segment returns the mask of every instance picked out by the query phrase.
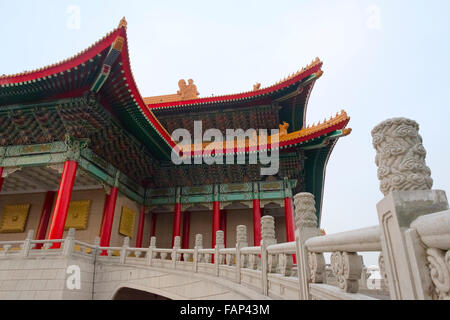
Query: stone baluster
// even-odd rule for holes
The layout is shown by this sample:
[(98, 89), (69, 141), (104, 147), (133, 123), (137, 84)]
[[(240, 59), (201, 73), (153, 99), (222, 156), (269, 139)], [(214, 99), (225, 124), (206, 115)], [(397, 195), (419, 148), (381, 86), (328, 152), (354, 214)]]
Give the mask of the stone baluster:
[(214, 260), (216, 277), (220, 275), (220, 264), (223, 264), (224, 258), (224, 256), (220, 254), (220, 249), (222, 249), (225, 247), (224, 244), (224, 233), (221, 229), (216, 232), (216, 244), (214, 250), (215, 248), (215, 258)]
[(74, 248), (75, 234), (75, 230), (74, 228), (70, 228), (67, 236), (65, 240), (64, 239), (63, 250), (63, 255), (68, 257), (72, 255)]
[(231, 254), (226, 254), (226, 265), (231, 266), (233, 265), (233, 255)]
[(160, 252), (160, 259), (162, 260), (166, 260), (167, 258), (167, 252)]
[(339, 288), (345, 292), (350, 293), (357, 293), (359, 288), (359, 280), (360, 280), (363, 267), (363, 261), (361, 256), (356, 253), (344, 252), (333, 252), (331, 256), (331, 268), (333, 273), (337, 280)]
[(95, 248), (93, 254), (94, 256), (98, 256), (100, 253), (99, 246), (100, 248), (100, 242), (101, 238), (98, 236), (96, 236), (94, 240), (94, 244)]
[[(278, 260), (278, 264), (279, 270), (281, 275), (288, 277), (293, 275), (293, 259), (292, 255), (288, 254), (279, 254)], [(269, 260), (269, 264), (270, 266), (270, 262)]]
[(181, 260), (181, 254), (178, 253), (178, 251), (181, 247), (181, 238), (180, 236), (176, 236), (174, 239), (174, 244), (171, 255), (172, 262), (173, 268), (176, 268), (176, 262)]
[(199, 249), (203, 249), (203, 238), (202, 234), (196, 234), (194, 250), (194, 272), (198, 272), (198, 263), (203, 261), (202, 255), (198, 252)]
[(272, 258), (269, 266), (267, 247), (271, 245), (276, 244), (275, 229), (275, 224), (274, 217), (270, 216), (265, 216), (261, 218), (261, 261), (262, 283), (262, 291), (264, 295), (268, 295), (268, 273), (275, 272), (276, 266), (276, 261)]
[(381, 232), (382, 256), (385, 272), (381, 272), (387, 277), (391, 298), (399, 300), (432, 299), (432, 289), (433, 285), (428, 267), (426, 248), (422, 245), (416, 230), (410, 228), (411, 223), (420, 216), (443, 211), (449, 208), (445, 192), (440, 190), (431, 190), (433, 182), (430, 170), (425, 161), (426, 154), (419, 131), (419, 126), (415, 121), (404, 118), (394, 118), (385, 121), (376, 126), (372, 131), (373, 145), (376, 151), (376, 157), (375, 161), (378, 168), (378, 178), (380, 182), (380, 190), (385, 196), (377, 205)]
[(120, 264), (125, 264), (126, 260), (127, 253), (127, 249), (129, 248), (130, 239), (129, 237), (125, 237), (123, 243), (122, 247), (120, 251)]
[(247, 260), (245, 255), (241, 255), (240, 250), (242, 249), (240, 248), (248, 247), (247, 233), (247, 229), (245, 225), (238, 225), (236, 231), (236, 258), (235, 256), (236, 262), (236, 281), (237, 283), (241, 283), (241, 268), (245, 268), (247, 265)]
[(154, 249), (156, 249), (156, 237), (154, 236), (152, 236), (150, 240), (150, 245), (147, 252), (147, 258), (146, 263), (151, 266), (152, 264), (153, 259), (157, 258), (156, 257), (156, 252), (154, 252)]
[(320, 230), (317, 224), (317, 220), (314, 195), (310, 193), (300, 193), (294, 196), (296, 230), (295, 232), (298, 272), (300, 291), (299, 296), (300, 300), (310, 300), (309, 283), (323, 283), (325, 275), (325, 260), (323, 254), (319, 253), (309, 253), (304, 245), (304, 244), (310, 237), (320, 236)]
[(32, 246), (31, 243), (34, 237), (34, 230), (29, 230), (26, 238), (22, 246), (22, 249), (21, 254), (23, 257), (27, 257)]

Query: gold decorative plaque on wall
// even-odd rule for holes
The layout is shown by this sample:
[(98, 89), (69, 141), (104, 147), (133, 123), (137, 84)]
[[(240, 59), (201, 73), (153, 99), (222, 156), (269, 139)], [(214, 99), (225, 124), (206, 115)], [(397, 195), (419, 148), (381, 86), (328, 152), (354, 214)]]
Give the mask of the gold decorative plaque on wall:
[(136, 212), (124, 206), (123, 205), (122, 210), (119, 231), (120, 234), (132, 238), (134, 234), (134, 228)]
[(5, 204), (0, 227), (0, 233), (21, 233), (25, 231), (25, 227), (31, 204), (17, 204), (15, 205), (6, 205)]
[(81, 201), (72, 201), (70, 202), (67, 216), (65, 226), (65, 230), (72, 228), (79, 230), (86, 230), (89, 213), (91, 204), (91, 200), (85, 200)]

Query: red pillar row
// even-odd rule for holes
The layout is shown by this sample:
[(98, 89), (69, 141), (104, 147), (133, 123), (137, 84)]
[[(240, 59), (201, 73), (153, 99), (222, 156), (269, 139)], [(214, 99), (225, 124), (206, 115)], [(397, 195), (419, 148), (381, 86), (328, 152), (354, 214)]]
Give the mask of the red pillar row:
[[(105, 247), (109, 247), (110, 243), (112, 228), (114, 219), (114, 215), (116, 203), (118, 192), (118, 187), (111, 187), (110, 194), (106, 196), (105, 204), (102, 222), (100, 234), (100, 246)], [(101, 253), (105, 255), (105, 252)]]
[[(37, 240), (41, 240), (45, 239), (52, 211), (52, 208), (56, 192), (52, 191), (48, 191), (46, 194), (43, 205), (39, 222), (36, 233), (35, 239)], [(39, 250), (42, 246), (42, 244), (37, 244), (35, 248)]]
[(180, 236), (181, 218), (181, 205), (180, 203), (176, 203), (174, 209), (173, 231), (172, 242), (172, 248), (174, 244), (174, 240), (176, 236)]
[(189, 243), (190, 225), (190, 219), (191, 213), (189, 212), (185, 212), (183, 215), (183, 229), (182, 244), (182, 248), (185, 249), (189, 249)]
[[(52, 240), (55, 239), (62, 239), (68, 210), (72, 192), (78, 165), (77, 161), (68, 160), (65, 161), (57, 196), (53, 213), (50, 226), (49, 232), (48, 239)], [(54, 243), (52, 248), (60, 248), (61, 244), (59, 243)]]
[(253, 228), (254, 242), (254, 246), (259, 246), (261, 241), (261, 215), (260, 200), (258, 199), (254, 199), (253, 202)]
[(136, 241), (136, 247), (138, 248), (142, 248), (143, 235), (144, 231), (145, 221), (145, 205), (142, 205), (141, 208), (139, 218), (138, 228), (137, 232)]

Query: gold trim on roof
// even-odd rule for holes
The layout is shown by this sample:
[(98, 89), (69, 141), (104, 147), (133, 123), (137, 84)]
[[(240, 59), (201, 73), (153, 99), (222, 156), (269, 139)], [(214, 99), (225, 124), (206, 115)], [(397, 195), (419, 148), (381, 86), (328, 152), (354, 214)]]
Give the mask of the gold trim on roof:
[[(295, 132), (287, 133), (287, 131), (289, 124), (285, 122), (279, 126), (280, 130), (280, 133), (276, 135), (267, 136), (266, 142), (269, 143), (276, 138), (278, 138), (279, 143), (297, 139), (309, 136), (351, 119), (343, 109), (340, 114), (338, 112), (335, 117), (332, 117), (328, 120), (325, 119), (322, 123), (320, 122), (311, 126), (309, 124), (307, 127)], [(227, 141), (223, 141), (221, 142), (203, 142), (201, 146), (199, 144), (185, 145), (179, 145), (182, 151), (192, 151), (199, 151), (208, 148), (209, 151), (218, 148), (226, 148)], [(249, 139), (245, 138), (245, 147), (254, 147), (261, 144), (259, 142), (261, 136), (256, 135)], [(243, 146), (242, 140), (238, 141), (236, 139), (234, 147), (239, 147)], [(343, 135), (345, 136), (351, 134), (351, 129), (343, 129)]]
[(178, 82), (179, 89), (176, 94), (172, 94), (166, 95), (156, 96), (145, 98), (143, 98), (145, 104), (151, 104), (160, 103), (173, 102), (197, 99), (199, 95), (197, 88), (192, 79), (189, 79), (187, 84), (184, 79), (180, 79)]

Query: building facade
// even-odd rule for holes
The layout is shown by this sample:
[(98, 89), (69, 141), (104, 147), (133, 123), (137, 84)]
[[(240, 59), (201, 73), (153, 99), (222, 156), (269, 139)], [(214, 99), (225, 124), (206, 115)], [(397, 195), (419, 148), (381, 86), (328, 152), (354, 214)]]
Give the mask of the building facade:
[[(346, 128), (350, 119), (344, 111), (318, 125), (307, 125), (306, 116), (308, 100), (315, 83), (322, 75), (322, 63), (319, 59), (276, 84), (263, 88), (257, 83), (251, 91), (235, 94), (200, 98), (193, 80), (179, 80), (179, 91), (174, 94), (148, 98), (142, 97), (134, 80), (129, 61), (125, 19), (118, 28), (81, 53), (62, 62), (34, 71), (0, 77), (0, 241), (23, 240), (31, 229), (35, 230), (35, 239), (62, 239), (69, 228), (75, 228), (77, 239), (91, 243), (100, 236), (100, 246), (120, 246), (126, 236), (137, 247), (148, 247), (151, 235), (158, 238), (158, 247), (171, 248), (175, 236), (182, 236), (182, 248), (193, 248), (197, 233), (204, 234), (204, 247), (214, 247), (216, 230), (224, 230), (226, 246), (235, 246), (236, 225), (247, 225), (250, 241), (257, 247), (261, 239), (261, 216), (268, 214), (275, 217), (279, 242), (294, 241), (294, 229), (292, 195), (301, 192), (310, 192), (315, 196), (317, 217), (320, 222), (326, 164), (338, 139), (349, 134), (351, 130)], [(266, 137), (261, 133), (215, 143), (212, 150), (211, 144), (195, 141), (178, 145), (171, 133), (181, 128), (196, 137), (196, 124), (201, 123), (201, 136), (209, 129), (218, 129), (225, 137), (227, 129), (269, 130)], [(267, 164), (251, 161), (253, 155), (277, 153), (277, 174), (262, 176), (261, 171)], [(207, 164), (201, 158), (208, 154), (229, 159), (230, 163)], [(179, 164), (173, 162), (173, 153), (182, 155), (183, 163)], [(278, 129), (279, 133), (271, 134), (272, 129)]]

